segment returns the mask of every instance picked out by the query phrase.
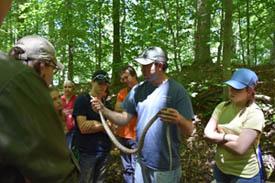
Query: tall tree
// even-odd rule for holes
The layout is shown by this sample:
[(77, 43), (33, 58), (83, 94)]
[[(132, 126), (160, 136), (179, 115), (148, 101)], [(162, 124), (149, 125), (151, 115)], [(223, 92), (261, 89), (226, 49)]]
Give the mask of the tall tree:
[(223, 30), (224, 12), (223, 1), (221, 1), (222, 6), (220, 14), (221, 15), (220, 22), (220, 27), (219, 38), (219, 42), (217, 57), (217, 64), (219, 64), (220, 66), (221, 62), (221, 56), (223, 45)]
[(243, 43), (244, 41), (242, 31), (242, 27), (241, 18), (242, 20), (241, 11), (241, 5), (240, 3), (237, 7), (238, 13), (238, 27), (239, 31), (238, 29), (239, 36), (238, 34), (239, 38), (240, 54), (240, 56), (237, 56), (241, 58), (242, 64), (246, 65), (244, 64), (246, 64), (245, 59), (245, 48)]
[[(271, 30), (272, 32), (270, 38), (272, 42), (272, 45), (270, 55), (270, 64), (271, 64), (275, 65), (275, 22), (273, 21), (272, 20), (271, 26)], [(271, 19), (274, 20), (275, 18), (275, 13), (274, 9), (272, 10), (271, 8), (272, 13), (271, 14)]]
[(272, 44), (271, 53), (270, 56), (271, 54), (270, 59), (270, 64), (271, 64), (275, 65), (275, 31), (272, 35)]
[(178, 41), (179, 29), (178, 30), (179, 13), (178, 11), (179, 7), (179, 2), (180, 1), (176, 0), (176, 23), (176, 29), (174, 30), (170, 19), (169, 12), (167, 9), (166, 4), (169, 4), (163, 1), (165, 0), (161, 0), (161, 1), (163, 8), (166, 21), (167, 26), (169, 30), (170, 34), (172, 38), (172, 45), (174, 57), (174, 63), (177, 71), (180, 71), (182, 69), (178, 63), (179, 61), (180, 63), (180, 57)]
[(247, 22), (246, 27), (246, 31), (247, 31), (246, 33), (247, 37), (246, 42), (247, 48), (246, 46), (247, 52), (247, 62), (248, 66), (251, 66), (251, 62), (250, 47), (250, 0), (246, 0), (246, 24)]
[(124, 58), (125, 46), (125, 25), (126, 27), (125, 22), (126, 22), (127, 14), (126, 12), (127, 8), (125, 0), (122, 0), (122, 9), (121, 7), (122, 11), (121, 11), (122, 13), (120, 27), (120, 41), (121, 39), (120, 46), (120, 55), (123, 63)]
[(102, 21), (103, 1), (99, 1), (99, 7), (98, 24), (98, 30), (97, 41), (98, 43), (94, 45), (98, 45), (96, 47), (96, 70), (97, 70), (101, 69), (102, 55), (102, 32), (103, 26)]
[(196, 15), (197, 19), (197, 23), (195, 37), (195, 55), (194, 64), (199, 64), (197, 65), (204, 64), (209, 64), (211, 63), (210, 50), (210, 13), (211, 11), (210, 0), (197, 0), (197, 11)]
[[(225, 18), (224, 23), (223, 46), (224, 44), (223, 51), (223, 76), (224, 80), (228, 79), (229, 78), (231, 73), (230, 71), (232, 52), (232, 18), (233, 8), (233, 4), (232, 0), (224, 0), (224, 6)], [(225, 90), (224, 92), (225, 96), (227, 93)]]
[(65, 0), (64, 3), (64, 8), (67, 10), (62, 17), (63, 22), (61, 31), (62, 37), (65, 39), (62, 42), (65, 46), (64, 52), (62, 53), (63, 57), (67, 62), (67, 78), (73, 81), (74, 77), (74, 47), (73, 38), (75, 29), (74, 24), (74, 18), (73, 14), (74, 14), (73, 10), (74, 10), (73, 6), (73, 2), (69, 0)]
[(115, 86), (119, 85), (120, 81), (120, 78), (119, 71), (122, 61), (121, 63), (120, 48), (120, 0), (113, 0), (113, 34), (114, 32), (113, 41), (113, 53), (112, 74), (112, 81), (114, 86)]

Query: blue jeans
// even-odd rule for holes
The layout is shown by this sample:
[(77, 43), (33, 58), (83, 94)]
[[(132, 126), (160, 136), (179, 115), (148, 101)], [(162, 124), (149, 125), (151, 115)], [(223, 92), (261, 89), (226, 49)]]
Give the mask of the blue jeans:
[[(134, 178), (136, 159), (136, 155), (134, 154), (128, 154), (121, 152), (121, 160), (123, 168), (123, 178), (125, 183), (135, 183)], [(123, 138), (120, 137), (119, 140), (121, 144), (131, 149), (136, 148), (136, 141), (134, 140)]]
[(216, 183), (262, 183), (260, 175), (260, 173), (251, 178), (244, 178), (237, 176), (227, 174), (223, 173), (215, 164), (214, 169), (214, 177), (216, 181)]
[(73, 128), (72, 130), (66, 133), (66, 142), (69, 149), (71, 150), (74, 145), (75, 145), (74, 140), (74, 135), (75, 133)]
[(162, 171), (154, 170), (143, 165), (142, 164), (139, 159), (137, 159), (135, 173), (135, 179), (136, 183), (179, 183), (181, 178), (181, 167), (178, 168), (174, 170), (168, 171)]
[(79, 157), (80, 173), (80, 183), (103, 183), (104, 181), (107, 165), (109, 157), (109, 155), (105, 153), (104, 153), (97, 155), (92, 155), (84, 153), (81, 152)]

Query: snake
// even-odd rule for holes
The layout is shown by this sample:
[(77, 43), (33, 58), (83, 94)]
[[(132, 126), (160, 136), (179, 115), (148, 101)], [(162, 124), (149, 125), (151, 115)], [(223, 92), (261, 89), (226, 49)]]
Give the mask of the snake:
[(128, 154), (136, 154), (140, 153), (141, 149), (143, 148), (145, 136), (148, 130), (151, 126), (156, 120), (158, 117), (159, 112), (155, 114), (145, 126), (143, 131), (141, 135), (141, 137), (138, 143), (137, 148), (135, 148), (131, 149), (124, 146), (120, 143), (111, 130), (104, 117), (101, 111), (99, 109), (98, 113), (99, 111), (100, 118), (103, 126), (107, 134), (116, 147), (121, 151)]

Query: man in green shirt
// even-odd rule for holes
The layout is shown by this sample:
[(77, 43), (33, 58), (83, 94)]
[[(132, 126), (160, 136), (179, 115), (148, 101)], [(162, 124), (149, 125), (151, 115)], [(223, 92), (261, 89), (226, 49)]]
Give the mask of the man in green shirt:
[[(66, 147), (64, 134), (57, 115), (54, 110), (52, 101), (50, 97), (47, 84), (51, 82), (51, 78), (53, 73), (53, 67), (48, 65), (48, 74), (44, 74), (45, 78), (41, 74), (37, 74), (34, 70), (17, 61), (13, 61), (1, 52), (0, 55), (0, 131), (0, 182), (10, 183), (33, 182), (46, 183), (77, 182), (77, 169), (71, 159), (70, 153)], [(0, 0), (0, 22), (4, 17), (10, 6), (11, 1), (5, 0)]]

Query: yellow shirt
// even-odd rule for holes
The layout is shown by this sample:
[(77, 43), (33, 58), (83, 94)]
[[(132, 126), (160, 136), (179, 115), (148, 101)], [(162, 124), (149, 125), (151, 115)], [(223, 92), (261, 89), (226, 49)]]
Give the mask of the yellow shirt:
[[(235, 106), (231, 104), (225, 105), (224, 101), (217, 106), (212, 115), (213, 118), (217, 119), (219, 127), (225, 128), (226, 133), (231, 133), (239, 135), (244, 128), (249, 129), (253, 129), (262, 132), (264, 126), (264, 122), (265, 122), (263, 113), (257, 104), (253, 103), (243, 111), (244, 110), (238, 110)], [(257, 157), (255, 153), (255, 149), (258, 145), (260, 136), (259, 135), (254, 144), (248, 150), (244, 155), (238, 155), (220, 146), (217, 147), (217, 151), (215, 156), (215, 160), (218, 167), (221, 171), (227, 174), (238, 176), (245, 178), (250, 178), (256, 175), (259, 171)]]

